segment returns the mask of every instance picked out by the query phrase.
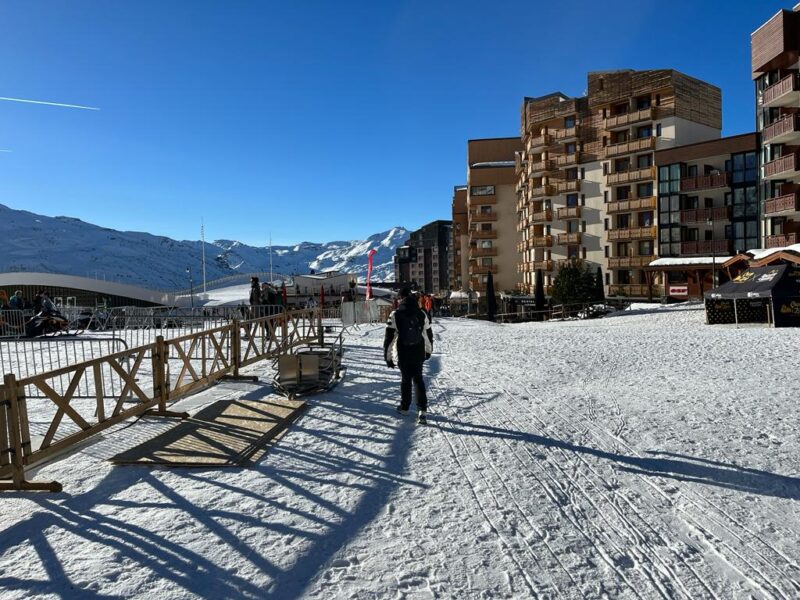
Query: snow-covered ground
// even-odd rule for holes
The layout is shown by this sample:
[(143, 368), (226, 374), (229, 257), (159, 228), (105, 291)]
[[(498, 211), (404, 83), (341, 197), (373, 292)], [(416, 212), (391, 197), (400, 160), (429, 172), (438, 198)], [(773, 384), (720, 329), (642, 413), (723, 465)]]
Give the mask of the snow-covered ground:
[[(59, 495), (5, 494), (0, 529), (0, 598), (62, 597), (211, 598), (800, 598), (800, 493), (797, 391), (793, 382), (800, 331), (705, 326), (701, 306), (636, 309), (602, 320), (503, 325), (451, 319), (437, 320), (435, 354), (427, 366), (431, 424), (424, 428), (394, 414), (400, 376), (382, 363), (382, 327), (363, 327), (348, 338), (345, 381), (332, 392), (311, 398), (308, 411), (254, 469), (175, 470), (109, 466), (105, 459), (170, 425), (146, 419), (122, 431), (110, 432), (79, 451), (41, 468), (35, 478), (61, 480), (65, 491)], [(181, 403), (191, 410), (216, 399), (268, 395), (265, 384), (225, 383)]]

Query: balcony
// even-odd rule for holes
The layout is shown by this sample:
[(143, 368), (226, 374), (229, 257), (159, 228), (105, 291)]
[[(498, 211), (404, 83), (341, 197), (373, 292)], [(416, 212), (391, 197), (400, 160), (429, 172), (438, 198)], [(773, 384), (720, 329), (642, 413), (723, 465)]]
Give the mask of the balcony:
[(531, 264), (533, 271), (539, 270), (546, 271), (552, 271), (554, 267), (554, 260), (542, 260), (540, 261), (533, 261)]
[(779, 158), (765, 164), (763, 168), (764, 179), (782, 179), (791, 177), (796, 174), (797, 166), (797, 155), (793, 153)]
[(649, 137), (641, 138), (628, 141), (607, 146), (603, 149), (603, 156), (607, 158), (645, 151), (654, 150), (656, 137), (650, 136)]
[(655, 179), (655, 171), (654, 167), (647, 167), (643, 168), (607, 174), (608, 180), (607, 178), (608, 185), (613, 185), (624, 184), (647, 180), (651, 180)]
[(682, 192), (686, 192), (703, 190), (726, 187), (730, 186), (730, 174), (726, 172), (722, 173), (695, 176), (681, 179), (680, 185)]
[(650, 297), (651, 293), (653, 297), (661, 296), (661, 286), (657, 285), (651, 286), (639, 284), (615, 284), (609, 286), (609, 296), (638, 297), (645, 298)]
[(797, 73), (792, 73), (777, 83), (765, 89), (762, 96), (762, 106), (767, 107), (773, 107), (797, 105), (800, 98), (800, 80)]
[(497, 239), (497, 230), (490, 230), (486, 231), (478, 230), (474, 230), (470, 232), (470, 239)]
[(609, 268), (627, 269), (644, 267), (657, 258), (653, 255), (639, 255), (641, 256), (619, 257), (613, 257), (608, 259), (608, 264)]
[(470, 215), (471, 221), (476, 222), (491, 222), (497, 220), (497, 213), (492, 212), (490, 213), (474, 213)]
[(557, 237), (557, 241), (558, 245), (575, 245), (581, 243), (581, 232), (574, 232), (572, 233), (559, 233)]
[(538, 198), (551, 196), (555, 195), (555, 191), (553, 185), (544, 185), (542, 186), (530, 188), (530, 198)]
[(530, 219), (530, 223), (539, 223), (548, 222), (552, 221), (552, 209), (546, 209), (544, 210), (535, 212), (531, 214)]
[(527, 163), (527, 155), (522, 151), (516, 151), (515, 154), (515, 174), (519, 175), (523, 172)]
[(699, 223), (704, 223), (710, 221), (730, 221), (731, 206), (722, 206), (720, 207), (697, 209), (688, 209), (680, 212), (680, 224)]
[(644, 210), (655, 210), (657, 205), (657, 200), (655, 196), (628, 200), (621, 200), (608, 203), (606, 209), (609, 214), (613, 213), (628, 212)]
[(631, 124), (657, 119), (655, 106), (650, 108), (642, 109), (627, 113), (610, 117), (604, 119), (604, 126), (606, 130), (629, 127)]
[(559, 169), (577, 165), (581, 159), (581, 152), (575, 152), (570, 154), (564, 154), (557, 156), (556, 161), (556, 165)]
[(562, 220), (573, 219), (577, 219), (581, 217), (581, 206), (575, 206), (573, 207), (569, 207), (559, 208), (557, 211), (557, 219)]
[(538, 136), (529, 138), (527, 145), (527, 152), (533, 152), (540, 151), (544, 148), (552, 144), (552, 137), (547, 134), (543, 134)]
[(557, 143), (563, 143), (575, 140), (580, 134), (580, 126), (574, 126), (573, 127), (562, 129), (556, 130), (553, 135), (554, 141)]
[(529, 247), (534, 248), (543, 248), (552, 247), (553, 243), (552, 235), (544, 235), (542, 236), (536, 236), (529, 240)]
[(528, 171), (529, 176), (540, 176), (549, 172), (555, 171), (555, 162), (550, 159), (543, 160), (531, 163), (530, 164)]
[(498, 248), (489, 248), (471, 247), (469, 253), (469, 258), (486, 257), (492, 257), (497, 256), (498, 252)]
[(800, 193), (796, 192), (794, 193), (784, 195), (765, 201), (764, 206), (764, 215), (772, 215), (785, 212), (795, 212), (800, 211)]
[(579, 192), (581, 188), (581, 180), (577, 179), (573, 180), (570, 180), (558, 182), (556, 185), (556, 192), (559, 194), (568, 193)]
[(710, 256), (714, 254), (722, 256), (729, 256), (731, 252), (731, 244), (729, 240), (704, 240), (700, 241), (695, 241), (683, 242), (681, 245), (681, 253), (684, 255), (697, 255)]
[(614, 229), (608, 231), (608, 241), (619, 241), (643, 239), (655, 239), (657, 235), (657, 227), (640, 227), (634, 228)]
[(498, 265), (476, 265), (471, 268), (472, 273), (477, 274), (486, 274), (491, 273), (496, 274), (498, 271)]
[(789, 246), (798, 243), (798, 234), (795, 233), (788, 234), (765, 236), (765, 242), (766, 248), (780, 248)]
[(790, 143), (795, 142), (800, 136), (800, 115), (794, 114), (784, 116), (779, 120), (764, 128), (762, 132), (762, 143), (774, 144), (781, 143)]
[(497, 204), (498, 200), (496, 195), (483, 195), (479, 196), (470, 196), (469, 202), (471, 206), (490, 205)]

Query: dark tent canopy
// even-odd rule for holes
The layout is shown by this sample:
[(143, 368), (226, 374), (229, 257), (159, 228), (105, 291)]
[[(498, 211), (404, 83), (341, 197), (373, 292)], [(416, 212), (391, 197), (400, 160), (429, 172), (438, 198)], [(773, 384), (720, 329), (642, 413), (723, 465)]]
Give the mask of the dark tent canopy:
[(780, 264), (763, 267), (751, 268), (743, 272), (736, 278), (706, 293), (705, 300), (707, 320), (708, 324), (757, 322), (772, 323), (775, 327), (800, 326), (800, 270), (792, 265)]

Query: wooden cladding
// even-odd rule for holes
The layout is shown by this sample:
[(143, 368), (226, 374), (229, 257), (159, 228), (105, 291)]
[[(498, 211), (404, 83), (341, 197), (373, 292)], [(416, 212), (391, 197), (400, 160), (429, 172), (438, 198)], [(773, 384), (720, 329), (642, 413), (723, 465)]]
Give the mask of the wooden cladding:
[(727, 206), (720, 207), (697, 209), (688, 209), (680, 212), (680, 220), (681, 224), (698, 223), (705, 223), (709, 221), (730, 221), (731, 207)]
[(608, 174), (607, 181), (608, 185), (612, 185), (628, 183), (645, 180), (651, 180), (655, 179), (655, 170), (652, 166), (640, 169), (632, 169), (632, 170)]
[(574, 207), (565, 207), (557, 209), (557, 218), (560, 220), (577, 219), (581, 217), (581, 206), (576, 206)]
[(608, 241), (620, 241), (640, 239), (655, 239), (657, 235), (657, 227), (640, 227), (636, 228), (620, 229), (608, 230)]
[(710, 255), (714, 254), (723, 255), (729, 255), (731, 250), (731, 244), (730, 240), (702, 240), (698, 241), (681, 242), (681, 253), (687, 255)]
[(605, 147), (603, 153), (604, 157), (606, 158), (651, 150), (655, 148), (656, 139), (653, 135), (648, 137), (641, 138), (611, 145)]
[(779, 248), (789, 246), (798, 243), (798, 235), (795, 233), (790, 234), (766, 236), (765, 239), (765, 244), (766, 248)]
[(783, 195), (766, 201), (764, 204), (764, 215), (771, 215), (784, 212), (795, 212), (800, 211), (800, 193), (796, 192), (789, 194)]
[(471, 230), (470, 233), (470, 238), (475, 239), (497, 239), (497, 230)]
[(604, 120), (604, 126), (606, 129), (610, 129), (628, 126), (640, 122), (654, 120), (657, 118), (656, 107), (652, 107), (609, 117)]
[(795, 54), (796, 61), (798, 27), (797, 22), (798, 18), (797, 14), (787, 10), (782, 10), (751, 34), (751, 56), (752, 78), (756, 79), (765, 72), (781, 66), (781, 58), (785, 58), (787, 63), (791, 60), (789, 56), (785, 56), (784, 53)]
[(726, 172), (706, 175), (701, 175), (685, 178), (681, 180), (680, 184), (682, 192), (686, 192), (703, 190), (730, 186), (730, 174)]
[(777, 83), (765, 89), (762, 96), (762, 105), (767, 106), (782, 106), (788, 104), (791, 100), (792, 93), (800, 91), (800, 79), (797, 73), (792, 73), (782, 79)]
[(572, 233), (562, 233), (558, 234), (557, 239), (557, 243), (560, 245), (575, 245), (581, 243), (581, 232), (574, 232)]
[(559, 194), (568, 193), (579, 192), (581, 188), (581, 181), (577, 179), (573, 180), (569, 180), (556, 183), (556, 192)]
[(497, 213), (491, 212), (493, 213), (483, 213), (477, 212), (479, 213), (474, 213), (470, 215), (471, 221), (478, 222), (487, 222), (496, 221), (498, 217), (497, 218)]
[(637, 297), (646, 298), (644, 297), (661, 296), (662, 287), (658, 285), (651, 286), (639, 284), (617, 284), (609, 286), (609, 295), (612, 296)]

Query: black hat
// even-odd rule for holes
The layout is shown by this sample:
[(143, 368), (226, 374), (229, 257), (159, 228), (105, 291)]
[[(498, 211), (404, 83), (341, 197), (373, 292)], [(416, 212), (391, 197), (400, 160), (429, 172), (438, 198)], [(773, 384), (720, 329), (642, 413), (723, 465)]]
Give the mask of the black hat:
[(405, 287), (401, 288), (400, 293), (400, 297), (402, 298), (406, 298), (410, 296), (411, 295), (411, 291), (410, 287)]

